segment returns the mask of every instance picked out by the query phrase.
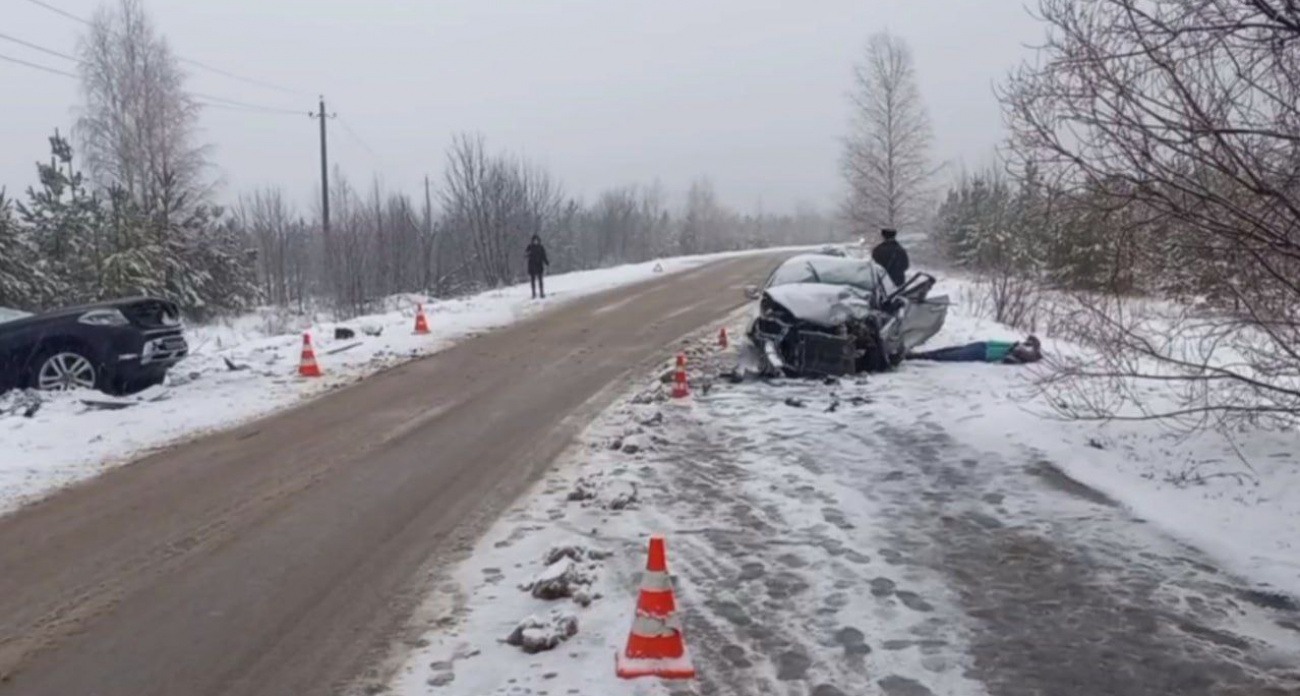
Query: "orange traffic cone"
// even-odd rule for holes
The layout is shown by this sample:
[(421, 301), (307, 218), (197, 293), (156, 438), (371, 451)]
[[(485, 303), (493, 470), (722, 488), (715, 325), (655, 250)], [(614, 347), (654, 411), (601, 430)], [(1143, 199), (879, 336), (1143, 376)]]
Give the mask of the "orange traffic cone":
[(674, 375), (674, 383), (671, 395), (673, 399), (680, 399), (689, 397), (690, 393), (687, 380), (686, 367), (686, 358), (684, 354), (678, 354), (677, 361), (676, 371)]
[(423, 305), (419, 304), (417, 307), (417, 312), (415, 322), (414, 333), (420, 335), (429, 334), (430, 330), (425, 313), (424, 314)]
[(636, 613), (625, 650), (616, 655), (616, 676), (625, 679), (652, 676), (667, 679), (694, 679), (696, 672), (685, 643), (677, 610), (675, 595), (667, 568), (665, 539), (661, 536), (653, 536), (650, 540), (647, 567), (643, 575)]
[(309, 333), (304, 333), (299, 372), (300, 377), (320, 377), (324, 375), (317, 362)]
[(726, 350), (729, 346), (729, 340), (727, 331), (726, 327), (722, 327), (719, 333), (718, 342), (719, 346), (722, 350)]

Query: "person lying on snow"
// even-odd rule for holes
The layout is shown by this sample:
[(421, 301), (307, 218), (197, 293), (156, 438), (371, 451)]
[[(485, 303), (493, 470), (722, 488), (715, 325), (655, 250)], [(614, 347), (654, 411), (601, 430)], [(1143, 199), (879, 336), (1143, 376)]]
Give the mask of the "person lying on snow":
[(1041, 344), (1037, 337), (1031, 335), (1021, 342), (996, 341), (987, 341), (917, 353), (908, 354), (907, 358), (913, 360), (923, 360), (945, 362), (977, 362), (1011, 364), (1025, 364), (1038, 362), (1042, 359)]

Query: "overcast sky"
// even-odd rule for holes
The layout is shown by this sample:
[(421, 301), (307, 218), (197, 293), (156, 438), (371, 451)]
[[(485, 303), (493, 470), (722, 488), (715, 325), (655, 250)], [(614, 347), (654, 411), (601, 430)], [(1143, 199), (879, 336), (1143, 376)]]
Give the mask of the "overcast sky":
[[(829, 207), (839, 197), (838, 154), (849, 116), (846, 98), (852, 66), (872, 33), (887, 29), (907, 39), (915, 52), (921, 86), (935, 128), (935, 158), (976, 166), (987, 163), (1004, 131), (992, 87), (1041, 35), (1019, 0), (415, 0), (145, 0), (156, 24), (180, 56), (295, 90), (293, 94), (265, 89), (190, 66), (191, 90), (264, 106), (300, 110), (303, 116), (207, 110), (203, 117), (204, 138), (213, 145), (224, 201), (257, 186), (280, 185), (299, 203), (307, 204), (318, 177), (317, 131), (305, 114), (321, 92), (341, 118), (331, 123), (331, 155), (353, 181), (365, 186), (377, 174), (388, 186), (416, 192), (424, 175), (440, 176), (446, 146), (457, 131), (481, 131), (493, 148), (520, 152), (552, 169), (569, 193), (591, 200), (602, 188), (657, 181), (676, 195), (698, 176), (709, 175), (723, 200), (736, 207), (786, 211), (801, 203)], [(55, 126), (68, 130), (78, 98), (75, 81), (0, 61), (0, 183), (14, 196), (35, 181), (34, 161), (48, 157), (46, 138)], [(2, 33), (72, 54), (82, 26), (25, 0), (2, 0)], [(0, 40), (0, 54), (72, 71), (71, 63)], [(43, 0), (78, 16), (90, 17), (99, 0)]]

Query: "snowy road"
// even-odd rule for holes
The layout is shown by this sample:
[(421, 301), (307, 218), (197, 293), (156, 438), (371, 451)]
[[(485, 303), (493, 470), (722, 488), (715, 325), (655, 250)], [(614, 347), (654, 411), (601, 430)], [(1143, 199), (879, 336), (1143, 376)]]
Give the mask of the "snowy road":
[(769, 256), (726, 261), (570, 303), (540, 317), (465, 342), (427, 359), (412, 362), (290, 411), (148, 457), (0, 518), (0, 695), (328, 694), (372, 661), (422, 596), (422, 579), (458, 551), (465, 551), (503, 507), (529, 486), (583, 425), (615, 397), (608, 386), (670, 352), (673, 340), (743, 304), (742, 285), (759, 280), (776, 262)]

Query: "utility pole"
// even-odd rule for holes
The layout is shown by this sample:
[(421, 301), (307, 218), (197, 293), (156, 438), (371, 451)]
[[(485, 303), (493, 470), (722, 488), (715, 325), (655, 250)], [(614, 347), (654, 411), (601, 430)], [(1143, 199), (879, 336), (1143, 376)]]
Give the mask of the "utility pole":
[(336, 114), (327, 114), (324, 98), (322, 94), (319, 103), (319, 111), (315, 113), (308, 113), (311, 118), (319, 119), (320, 125), (320, 147), (321, 169), (322, 203), (322, 214), (323, 232), (328, 234), (330, 229), (329, 185), (328, 178), (327, 133), (326, 123), (328, 118), (333, 118)]

